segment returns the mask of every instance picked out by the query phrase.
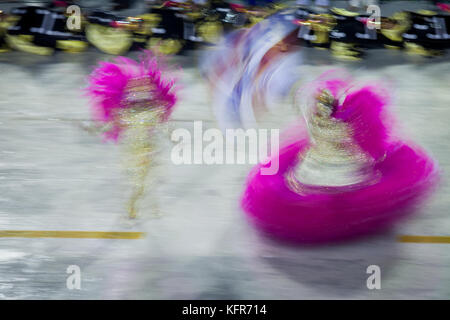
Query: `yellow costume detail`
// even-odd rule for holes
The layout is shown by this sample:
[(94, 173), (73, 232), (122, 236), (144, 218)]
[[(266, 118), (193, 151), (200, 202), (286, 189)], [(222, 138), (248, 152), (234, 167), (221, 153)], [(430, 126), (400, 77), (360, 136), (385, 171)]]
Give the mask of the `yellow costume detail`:
[(116, 28), (103, 26), (96, 24), (89, 24), (86, 28), (86, 37), (88, 41), (94, 45), (99, 49), (104, 52), (109, 54), (118, 55), (123, 54), (128, 51), (131, 46), (133, 41), (131, 32), (120, 28)]

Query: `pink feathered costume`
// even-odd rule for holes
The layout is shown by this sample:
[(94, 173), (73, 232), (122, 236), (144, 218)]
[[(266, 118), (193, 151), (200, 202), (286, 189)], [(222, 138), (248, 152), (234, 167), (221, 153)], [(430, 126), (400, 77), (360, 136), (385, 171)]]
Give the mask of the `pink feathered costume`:
[(262, 175), (260, 170), (262, 166), (270, 167), (271, 163), (256, 166), (250, 173), (242, 200), (242, 206), (253, 223), (265, 233), (285, 240), (303, 243), (315, 243), (335, 241), (373, 233), (387, 228), (404, 216), (411, 214), (434, 186), (438, 175), (437, 165), (421, 148), (394, 137), (392, 133), (392, 117), (388, 114), (386, 94), (376, 85), (357, 87), (347, 78), (342, 78), (330, 71), (300, 92), (309, 109), (314, 108), (311, 102), (324, 88), (335, 98), (336, 104), (330, 116), (335, 123), (344, 123), (349, 129), (352, 140), (370, 164), (369, 172), (365, 168), (364, 179), (353, 184), (328, 186), (304, 183), (296, 179), (297, 189), (290, 187), (287, 177), (295, 170), (304, 155), (314, 144), (308, 133), (307, 125), (290, 131), (295, 131), (294, 141), (282, 144), (279, 153), (272, 155), (272, 161), (279, 156), (279, 172), (274, 175)]

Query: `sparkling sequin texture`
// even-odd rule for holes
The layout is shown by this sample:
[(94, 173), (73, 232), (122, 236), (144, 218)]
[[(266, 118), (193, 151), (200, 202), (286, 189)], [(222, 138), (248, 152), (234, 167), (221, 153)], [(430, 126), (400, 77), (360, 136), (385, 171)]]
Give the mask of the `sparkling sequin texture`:
[[(120, 141), (122, 152), (122, 162), (131, 182), (131, 194), (128, 202), (127, 209), (130, 218), (136, 218), (138, 202), (143, 197), (147, 183), (147, 179), (155, 165), (155, 152), (157, 148), (156, 134), (161, 124), (167, 121), (176, 100), (176, 96), (171, 90), (174, 84), (173, 80), (167, 80), (162, 77), (162, 71), (152, 53), (148, 52), (139, 62), (123, 57), (116, 58), (114, 63), (102, 62), (90, 77), (90, 85), (87, 90), (95, 100), (93, 108), (99, 119), (105, 126), (105, 135), (108, 140)], [(153, 199), (154, 214), (158, 212), (156, 199)]]
[(295, 169), (287, 174), (288, 183), (295, 190), (301, 192), (300, 184), (326, 186), (345, 186), (354, 185), (367, 179), (371, 173), (372, 159), (365, 154), (352, 139), (352, 133), (350, 128), (343, 122), (332, 117), (334, 107), (337, 103), (329, 92), (324, 90), (317, 98), (315, 109), (307, 123), (311, 141), (311, 146), (307, 151), (299, 154), (299, 163)]

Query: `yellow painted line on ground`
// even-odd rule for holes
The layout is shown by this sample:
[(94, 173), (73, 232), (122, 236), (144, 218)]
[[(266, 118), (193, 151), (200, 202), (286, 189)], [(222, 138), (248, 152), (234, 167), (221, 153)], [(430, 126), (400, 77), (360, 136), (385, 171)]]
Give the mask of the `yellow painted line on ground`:
[(423, 236), (405, 235), (401, 235), (397, 237), (397, 241), (405, 243), (438, 243), (442, 244), (447, 243), (445, 244), (450, 244), (450, 236)]
[[(0, 230), (0, 238), (65, 238), (88, 239), (126, 239), (130, 240), (137, 239), (141, 239), (145, 237), (145, 232), (123, 232), (93, 231), (54, 231), (32, 230)], [(401, 235), (397, 237), (397, 242), (408, 243), (442, 243), (450, 244), (450, 236), (425, 236), (405, 235)]]
[(90, 239), (141, 239), (145, 237), (145, 233), (141, 232), (114, 232), (92, 231), (47, 231), (15, 230), (0, 230), (0, 238), (67, 238)]

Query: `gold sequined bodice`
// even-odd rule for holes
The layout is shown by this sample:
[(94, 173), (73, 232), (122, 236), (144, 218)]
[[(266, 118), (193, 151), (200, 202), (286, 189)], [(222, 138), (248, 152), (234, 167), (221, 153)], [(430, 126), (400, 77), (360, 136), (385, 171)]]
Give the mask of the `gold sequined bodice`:
[(344, 122), (331, 116), (332, 109), (324, 103), (318, 102), (314, 111), (307, 122), (311, 145), (308, 150), (299, 154), (300, 158), (298, 164), (288, 175), (288, 179), (293, 187), (300, 182), (301, 184), (317, 186), (343, 186), (355, 184), (360, 182), (367, 178), (368, 170), (364, 170), (371, 166), (371, 160), (359, 147), (353, 140), (351, 131), (348, 125)]

